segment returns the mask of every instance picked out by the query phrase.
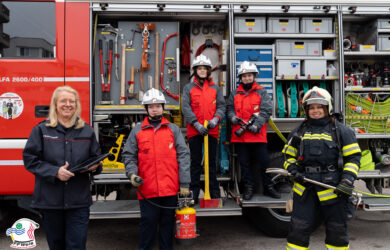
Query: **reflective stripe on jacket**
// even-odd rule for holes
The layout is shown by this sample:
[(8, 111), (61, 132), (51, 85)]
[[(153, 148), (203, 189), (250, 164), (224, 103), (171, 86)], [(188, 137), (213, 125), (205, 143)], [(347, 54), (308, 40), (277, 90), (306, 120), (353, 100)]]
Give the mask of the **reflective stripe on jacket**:
[[(210, 120), (214, 117), (218, 117), (220, 122), (224, 116), (226, 108), (225, 100), (223, 96), (222, 92), (218, 86), (210, 78), (210, 81), (206, 80), (203, 85), (200, 85), (194, 76), (194, 81), (189, 83), (184, 87), (182, 97), (182, 112), (187, 122), (187, 135), (188, 139), (194, 136), (199, 135), (199, 133), (193, 126), (194, 123), (198, 121), (202, 126), (206, 120)], [(214, 138), (218, 138), (219, 132), (219, 127), (217, 126), (214, 128), (209, 130), (209, 135), (213, 136)]]
[[(315, 167), (319, 166), (323, 171), (332, 165), (335, 172), (311, 174), (309, 178), (335, 186), (336, 186), (345, 175), (355, 180), (360, 166), (361, 151), (356, 139), (354, 131), (350, 128), (336, 121), (339, 129), (340, 141), (340, 147), (339, 149), (332, 132), (333, 126), (329, 117), (318, 119), (308, 119), (306, 122), (306, 128), (303, 135), (296, 136), (302, 136), (303, 144), (303, 158), (298, 160), (300, 144), (295, 139), (290, 145), (286, 144), (282, 152), (286, 155), (286, 159), (284, 163), (284, 168), (288, 170), (289, 166), (296, 164), (302, 167)], [(322, 204), (328, 204), (338, 196), (332, 191), (319, 187), (315, 187), (318, 197)], [(343, 165), (342, 169), (338, 169), (337, 162), (341, 150), (343, 158)], [(295, 135), (300, 128), (296, 128), (289, 134), (288, 141)], [(295, 192), (302, 197), (303, 192)], [(304, 183), (304, 187), (307, 187), (308, 183)], [(302, 187), (298, 190), (301, 191)]]
[(254, 125), (261, 129), (258, 134), (254, 134), (248, 130), (243, 133), (241, 137), (236, 136), (234, 132), (240, 128), (240, 125), (233, 125), (232, 129), (232, 133), (231, 142), (260, 142), (267, 143), (267, 122), (272, 113), (272, 102), (265, 88), (262, 87), (255, 82), (254, 82), (251, 89), (246, 92), (243, 87), (242, 82), (235, 91), (231, 93), (227, 103), (227, 114), (229, 122), (235, 116), (239, 117), (245, 121), (249, 121), (253, 113), (259, 113), (259, 116)]
[[(139, 187), (143, 195), (147, 198), (170, 196), (177, 195), (179, 188), (179, 181), (181, 186), (188, 187), (190, 182), (190, 161), (189, 150), (185, 143), (184, 138), (181, 133), (180, 128), (163, 118), (160, 124), (155, 129), (149, 122), (147, 117), (141, 124), (139, 122), (132, 130), (124, 148), (123, 157), (126, 168), (126, 173), (129, 177), (132, 173), (138, 175), (143, 179), (144, 184)], [(142, 198), (138, 193), (138, 200)]]

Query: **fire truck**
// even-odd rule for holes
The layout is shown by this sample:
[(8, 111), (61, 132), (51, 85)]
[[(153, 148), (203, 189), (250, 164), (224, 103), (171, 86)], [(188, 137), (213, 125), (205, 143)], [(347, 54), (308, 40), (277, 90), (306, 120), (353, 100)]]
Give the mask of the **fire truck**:
[[(22, 152), (32, 127), (47, 118), (51, 94), (56, 87), (66, 85), (73, 87), (79, 92), (82, 106), (82, 118), (93, 127), (103, 152), (111, 152), (111, 156), (103, 161), (103, 173), (94, 176), (91, 191), (95, 198), (91, 210), (91, 218), (136, 218), (140, 216), (134, 189), (125, 175), (121, 154), (127, 136), (136, 123), (143, 120), (146, 114), (141, 103), (143, 93), (152, 87), (162, 90), (167, 100), (165, 116), (183, 129), (184, 136), (186, 123), (181, 114), (180, 95), (191, 74), (190, 66), (193, 58), (202, 53), (211, 58), (214, 67), (212, 76), (226, 98), (238, 85), (237, 69), (243, 61), (252, 61), (258, 68), (259, 74), (256, 79), (267, 91), (273, 101), (272, 120), (284, 136), (304, 120), (301, 104), (302, 95), (313, 86), (325, 88), (333, 95), (335, 111), (340, 114), (344, 123), (354, 129), (363, 153), (361, 170), (357, 178), (364, 180), (371, 194), (382, 194), (382, 189), (389, 186), (390, 145), (390, 3), (386, 0), (295, 1), (253, 0), (245, 2), (233, 0), (219, 1), (186, 1), (182, 0), (148, 1), (107, 0), (100, 2), (85, 0), (0, 1), (0, 99), (2, 108), (0, 118), (0, 219), (15, 205), (28, 209), (34, 185), (34, 176), (23, 168)], [(238, 216), (247, 214), (260, 229), (270, 236), (281, 237), (286, 236), (290, 216), (284, 210), (291, 188), (288, 180), (279, 177), (277, 187), (282, 194), (282, 199), (274, 199), (261, 195), (261, 184), (252, 200), (245, 201), (241, 198), (239, 166), (234, 148), (229, 142), (230, 124), (224, 120), (220, 126), (221, 132), (218, 149), (218, 177), (223, 195), (223, 208), (197, 208), (197, 216)], [(275, 131), (268, 128), (268, 142), (273, 167), (281, 167), (283, 160), (281, 152), (284, 144)], [(369, 211), (390, 210), (390, 199), (365, 196), (360, 207)]]

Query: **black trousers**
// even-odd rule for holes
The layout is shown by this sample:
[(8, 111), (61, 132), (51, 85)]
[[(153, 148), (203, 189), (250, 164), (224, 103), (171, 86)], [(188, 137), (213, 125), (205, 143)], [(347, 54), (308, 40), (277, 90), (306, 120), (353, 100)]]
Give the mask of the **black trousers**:
[[(139, 236), (139, 250), (146, 250), (153, 249), (157, 232), (159, 232), (159, 250), (168, 250), (173, 249), (173, 236), (175, 217), (175, 209), (168, 209), (160, 208), (156, 206), (151, 204), (145, 200), (139, 200), (141, 215), (140, 229)], [(177, 207), (177, 196), (167, 196), (165, 197), (159, 197), (147, 199), (159, 205), (169, 207)]]
[[(197, 202), (201, 186), (200, 178), (202, 171), (202, 164), (203, 155), (202, 148), (204, 137), (200, 135), (198, 135), (189, 139), (189, 143), (191, 158), (191, 180), (190, 189), (193, 193), (194, 199)], [(216, 162), (217, 144), (218, 142), (216, 138), (210, 136), (208, 137), (209, 145), (209, 174), (210, 194), (211, 198), (220, 198), (220, 192), (219, 187), (216, 176), (217, 169), (216, 168)]]
[(326, 229), (326, 236), (325, 243), (335, 247), (346, 247), (349, 243), (346, 211), (345, 207), (347, 203), (347, 199), (340, 197), (336, 198), (335, 203), (327, 205), (321, 205), (317, 195), (316, 190), (312, 187), (305, 189), (304, 200), (294, 192), (293, 205), (293, 210), (291, 220), (290, 228), (287, 240), (288, 242), (301, 247), (308, 247), (309, 245), (310, 235), (314, 228), (319, 216), (319, 211), (323, 216)]
[(265, 169), (269, 168), (270, 163), (270, 159), (268, 151), (267, 144), (265, 143), (235, 143), (235, 145), (241, 170), (241, 182), (249, 186), (254, 186), (255, 184), (253, 177), (254, 174), (251, 171), (251, 165), (253, 162), (260, 171), (263, 182), (263, 186), (266, 187), (271, 183), (271, 179), (269, 175), (265, 173)]
[(89, 206), (84, 208), (80, 208), (64, 210), (54, 209), (42, 209), (41, 213), (43, 217), (43, 225), (49, 247), (52, 250), (75, 250), (79, 250), (86, 249), (86, 245), (87, 235), (89, 220)]

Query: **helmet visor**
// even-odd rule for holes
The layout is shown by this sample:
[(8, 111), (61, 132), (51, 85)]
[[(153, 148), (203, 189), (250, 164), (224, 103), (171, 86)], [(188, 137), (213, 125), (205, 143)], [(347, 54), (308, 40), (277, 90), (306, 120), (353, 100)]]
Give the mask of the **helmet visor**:
[(305, 103), (305, 105), (316, 104), (326, 105), (326, 106), (328, 105), (328, 101), (324, 100), (326, 99), (320, 98), (312, 98), (308, 99)]

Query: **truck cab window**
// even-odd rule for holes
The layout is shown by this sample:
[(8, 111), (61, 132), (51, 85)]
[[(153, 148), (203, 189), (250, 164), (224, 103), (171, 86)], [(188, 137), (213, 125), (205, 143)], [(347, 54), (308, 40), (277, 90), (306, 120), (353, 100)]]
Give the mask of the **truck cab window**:
[(51, 59), (55, 58), (55, 2), (22, 2), (0, 1), (0, 58), (35, 59)]

